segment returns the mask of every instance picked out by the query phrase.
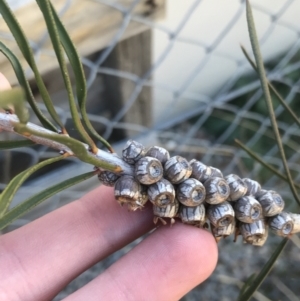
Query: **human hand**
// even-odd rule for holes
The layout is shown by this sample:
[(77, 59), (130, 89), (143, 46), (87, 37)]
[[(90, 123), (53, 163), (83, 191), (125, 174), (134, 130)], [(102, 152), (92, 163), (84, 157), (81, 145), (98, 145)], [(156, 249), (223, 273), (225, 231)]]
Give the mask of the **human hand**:
[[(71, 203), (36, 220), (21, 228), (0, 237), (0, 300), (15, 301), (31, 301), (52, 300), (70, 281), (96, 263), (154, 228), (151, 206), (146, 206), (142, 211), (130, 212), (123, 208), (114, 200), (113, 189), (101, 186), (80, 199)], [(208, 231), (177, 223), (171, 227), (159, 227), (137, 246), (88, 284), (66, 298), (67, 301), (84, 300), (92, 301), (101, 300), (145, 300), (166, 301), (179, 299), (195, 286), (207, 279), (214, 269), (217, 261), (217, 248), (213, 237)], [(0, 76), (0, 87), (7, 87)]]
[[(114, 199), (113, 189), (102, 186), (89, 193), (79, 200), (73, 202), (21, 228), (0, 237), (0, 300), (17, 301), (31, 301), (50, 300), (78, 275), (96, 263), (152, 229), (153, 225), (150, 206), (139, 212), (129, 212), (124, 208), (120, 207)], [(178, 223), (171, 227), (159, 227), (141, 243), (88, 284), (65, 299), (69, 301), (82, 300), (164, 300), (177, 300), (194, 287), (205, 280), (212, 272), (215, 267), (217, 259), (217, 249), (216, 244), (211, 234), (204, 230)]]

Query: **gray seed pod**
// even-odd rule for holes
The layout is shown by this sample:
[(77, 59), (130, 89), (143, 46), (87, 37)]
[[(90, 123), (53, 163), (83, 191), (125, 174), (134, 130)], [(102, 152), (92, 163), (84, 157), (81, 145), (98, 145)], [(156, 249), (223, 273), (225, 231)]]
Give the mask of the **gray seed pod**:
[(129, 164), (135, 164), (139, 159), (143, 157), (145, 153), (145, 149), (143, 145), (133, 140), (128, 140), (125, 147), (122, 152), (122, 154), (123, 160)]
[(225, 227), (232, 223), (234, 219), (235, 215), (233, 208), (230, 203), (225, 201), (223, 203), (215, 205), (210, 205), (207, 210), (207, 216), (209, 220), (214, 227)]
[(223, 238), (225, 238), (230, 235), (233, 234), (236, 228), (236, 223), (234, 218), (231, 223), (224, 227), (214, 227), (212, 224), (211, 227), (212, 233), (214, 236), (217, 242), (218, 242)]
[(266, 225), (265, 233), (259, 238), (252, 240), (252, 243), (251, 244), (255, 246), (263, 246), (267, 240), (268, 236), (268, 226)]
[(257, 199), (267, 193), (269, 190), (263, 189), (260, 190), (254, 195), (256, 199)]
[(150, 157), (143, 157), (136, 162), (135, 167), (135, 176), (139, 182), (145, 185), (150, 185), (158, 181), (162, 178), (163, 174), (163, 169), (162, 165), (158, 159)]
[(116, 200), (122, 205), (125, 204), (135, 202), (139, 200), (141, 187), (140, 188), (140, 183), (131, 176), (127, 175), (124, 175), (119, 178), (116, 182), (114, 188), (114, 192)]
[(252, 223), (258, 220), (262, 219), (263, 215), (262, 214), (262, 209), (261, 205), (254, 197), (250, 196), (245, 196), (241, 198), (235, 203), (234, 208), (236, 216), (237, 219), (244, 223)]
[(173, 186), (170, 182), (163, 178), (161, 180), (153, 184), (148, 187), (148, 195), (149, 199), (154, 205), (162, 207), (165, 207), (170, 204), (174, 202), (175, 198), (175, 190)]
[(139, 209), (142, 209), (145, 205), (147, 203), (148, 199), (147, 187), (143, 185), (140, 185), (140, 190), (138, 200), (128, 203), (127, 204), (128, 210), (131, 211), (135, 211)]
[(261, 191), (258, 196), (257, 199), (261, 204), (263, 209), (263, 215), (269, 217), (278, 214), (284, 209), (285, 203), (281, 197), (277, 192), (270, 190), (268, 191)]
[(165, 226), (167, 224), (164, 218), (170, 218), (171, 220), (171, 224), (173, 224), (175, 223), (175, 219), (174, 218), (177, 214), (179, 207), (179, 202), (175, 199), (173, 203), (170, 204), (165, 207), (153, 206), (153, 210), (154, 216), (153, 220), (155, 224), (158, 222), (159, 219)]
[(189, 178), (179, 184), (176, 191), (177, 193), (177, 198), (180, 203), (186, 206), (197, 206), (204, 202), (206, 194), (205, 193), (205, 188), (201, 182), (195, 179), (191, 178)]
[(192, 171), (191, 178), (194, 178), (203, 183), (209, 178), (211, 177), (212, 172), (211, 168), (207, 166), (201, 162), (194, 159), (190, 161), (190, 164), (192, 168)]
[(161, 147), (157, 146), (153, 146), (148, 149), (145, 155), (146, 156), (152, 157), (158, 159), (161, 163), (164, 167), (165, 162), (170, 159), (170, 155), (168, 151), (165, 149)]
[(216, 168), (212, 166), (209, 166), (209, 167), (211, 170), (211, 177), (218, 177), (223, 178), (223, 175), (220, 169)]
[(180, 156), (174, 156), (169, 159), (165, 164), (164, 169), (165, 167), (165, 176), (170, 182), (174, 184), (178, 184), (183, 181), (190, 177), (190, 176), (192, 172), (192, 168), (189, 163), (186, 159)]
[(180, 207), (179, 212), (179, 216), (181, 219), (183, 223), (188, 224), (194, 225), (200, 228), (202, 228), (204, 225), (206, 220), (205, 207), (202, 203), (201, 205), (194, 207), (189, 207), (182, 205)]
[(289, 214), (293, 220), (294, 224), (294, 225), (293, 229), (291, 233), (294, 234), (300, 232), (300, 214), (289, 213)]
[(254, 245), (258, 246), (262, 246), (266, 240), (267, 238), (268, 233), (266, 225), (264, 220), (258, 220), (253, 223), (249, 224), (245, 223), (240, 223), (239, 226), (240, 233), (241, 233), (245, 242)]
[(247, 191), (245, 195), (247, 196), (251, 195), (252, 196), (256, 196), (261, 190), (261, 186), (258, 182), (248, 178), (244, 178), (243, 181), (246, 185), (247, 187)]
[(225, 177), (225, 179), (228, 184), (230, 188), (230, 192), (229, 199), (231, 201), (237, 201), (237, 200), (245, 195), (247, 191), (247, 187), (246, 185), (241, 178), (234, 174), (230, 174)]
[(113, 187), (115, 183), (115, 182), (121, 177), (110, 171), (102, 170), (101, 170), (98, 175), (98, 178), (100, 182), (104, 185)]
[(255, 246), (263, 246), (267, 240), (268, 236), (268, 226), (264, 221), (265, 227), (265, 233), (259, 238), (252, 240), (252, 243), (251, 244)]
[(294, 222), (291, 216), (286, 212), (282, 212), (277, 215), (270, 218), (268, 222), (270, 227), (275, 233), (276, 235), (280, 236), (285, 237), (291, 234), (292, 234), (294, 226)]
[(213, 178), (210, 178), (204, 182), (204, 184), (206, 192), (206, 196), (205, 201), (210, 204), (218, 204), (223, 202), (229, 197), (230, 191), (229, 185), (227, 183), (225, 179), (217, 177)]

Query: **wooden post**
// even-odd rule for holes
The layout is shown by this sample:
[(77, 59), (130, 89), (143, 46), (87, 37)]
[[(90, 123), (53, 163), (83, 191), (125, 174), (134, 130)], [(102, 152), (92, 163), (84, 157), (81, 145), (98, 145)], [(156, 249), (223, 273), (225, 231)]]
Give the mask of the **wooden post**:
[[(141, 77), (150, 69), (152, 60), (151, 50), (152, 34), (151, 30), (148, 30), (123, 41), (118, 44), (104, 63), (103, 66), (131, 73), (139, 77)], [(136, 87), (136, 83), (128, 79), (109, 75), (103, 75), (104, 90), (103, 97), (105, 102), (106, 100), (111, 114), (111, 118), (115, 117), (128, 100)], [(151, 87), (145, 87), (144, 85), (136, 100), (127, 113), (121, 120), (125, 122), (141, 125), (148, 127), (152, 125), (152, 98)], [(131, 136), (138, 133), (131, 130), (114, 130), (112, 138), (118, 140), (127, 136)]]

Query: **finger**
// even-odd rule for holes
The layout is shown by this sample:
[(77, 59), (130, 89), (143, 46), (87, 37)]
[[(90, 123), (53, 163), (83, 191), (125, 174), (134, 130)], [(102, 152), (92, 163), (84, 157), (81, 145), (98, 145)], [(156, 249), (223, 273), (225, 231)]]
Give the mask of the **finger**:
[(10, 84), (6, 78), (1, 72), (0, 74), (0, 90), (5, 90), (10, 88), (11, 87)]
[(138, 212), (128, 212), (126, 208), (122, 208), (116, 202), (111, 188), (101, 186), (89, 193), (81, 199), (63, 207), (15, 231), (0, 237), (0, 288), (9, 293), (22, 296), (22, 300), (39, 300), (50, 299), (54, 296), (68, 283), (75, 277), (91, 266), (111, 253), (119, 249), (148, 231), (153, 227), (151, 210), (145, 210)]
[(214, 269), (217, 261), (217, 249), (216, 244), (211, 234), (204, 230), (185, 225), (179, 223), (172, 227), (163, 227), (158, 229), (139, 245), (122, 258), (101, 275), (97, 278), (81, 289), (69, 296), (63, 301), (76, 301), (87, 300), (92, 301), (107, 300), (105, 301), (114, 300), (122, 301), (134, 300), (165, 301), (178, 300), (195, 286), (207, 279)]

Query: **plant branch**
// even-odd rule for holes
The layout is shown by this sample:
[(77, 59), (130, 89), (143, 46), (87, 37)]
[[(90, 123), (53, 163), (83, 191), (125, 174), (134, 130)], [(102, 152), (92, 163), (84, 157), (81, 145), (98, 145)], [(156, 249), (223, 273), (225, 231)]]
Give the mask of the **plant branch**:
[[(28, 122), (26, 128), (30, 131), (22, 134), (15, 129), (16, 124), (18, 124), (19, 120), (17, 116), (13, 114), (0, 113), (0, 131), (12, 132), (22, 136), (38, 144), (44, 145), (57, 150), (60, 151), (66, 152), (73, 156), (76, 156), (74, 152), (69, 147), (64, 144), (38, 135), (32, 134), (29, 132), (35, 132), (41, 135), (58, 135), (51, 131), (32, 123)], [(110, 170), (118, 174), (124, 174), (133, 175), (133, 167), (125, 162), (119, 157), (114, 153), (109, 153), (99, 149), (96, 154), (90, 153), (88, 145), (78, 141), (86, 150), (89, 154), (90, 161), (94, 161), (98, 160), (104, 162), (108, 165), (114, 166), (114, 170)], [(103, 166), (94, 165), (103, 168)], [(88, 160), (84, 160), (82, 161), (88, 162)]]

